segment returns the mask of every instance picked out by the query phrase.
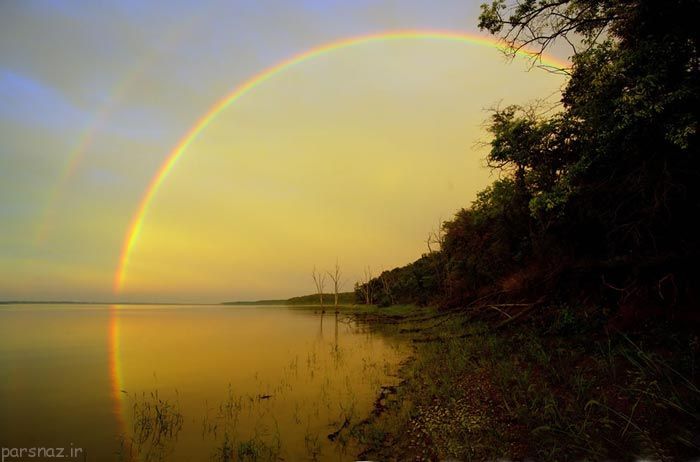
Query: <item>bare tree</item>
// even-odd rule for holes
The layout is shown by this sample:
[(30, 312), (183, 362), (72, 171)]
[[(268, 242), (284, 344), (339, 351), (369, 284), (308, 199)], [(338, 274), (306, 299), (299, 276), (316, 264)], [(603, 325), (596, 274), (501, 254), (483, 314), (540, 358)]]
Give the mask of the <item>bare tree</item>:
[(444, 244), (445, 235), (444, 226), (442, 219), (441, 218), (438, 220), (438, 224), (437, 228), (430, 231), (427, 237), (426, 242), (428, 248), (429, 254), (433, 253), (432, 245), (437, 245), (437, 251), (441, 250)]
[(447, 278), (445, 277), (444, 270), (445, 259), (442, 251), (445, 241), (445, 230), (444, 223), (440, 217), (437, 227), (430, 231), (426, 240), (428, 251), (427, 257), (431, 260), (437, 283), (442, 289), (444, 291), (446, 290), (445, 283)]
[(319, 295), (321, 308), (323, 310), (324, 305), (323, 302), (323, 291), (325, 286), (326, 278), (325, 273), (317, 272), (316, 267), (314, 267), (312, 271), (312, 276), (314, 283), (316, 287), (317, 293)]
[(372, 305), (372, 298), (371, 281), (373, 277), (372, 274), (371, 269), (368, 265), (364, 270), (363, 274), (363, 278), (360, 282), (359, 287), (365, 297), (365, 301), (367, 305)]
[(329, 276), (333, 282), (334, 290), (334, 304), (337, 312), (339, 290), (342, 284), (341, 279), (341, 273), (339, 264), (337, 258), (335, 266), (334, 272), (328, 272)]

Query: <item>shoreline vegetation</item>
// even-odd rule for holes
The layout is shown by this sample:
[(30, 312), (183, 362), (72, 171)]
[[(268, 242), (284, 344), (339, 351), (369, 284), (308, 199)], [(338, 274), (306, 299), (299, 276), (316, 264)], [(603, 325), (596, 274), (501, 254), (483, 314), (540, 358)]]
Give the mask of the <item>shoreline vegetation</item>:
[[(277, 299), (250, 301), (236, 301), (222, 302), (221, 305), (253, 305), (291, 305), (310, 306), (321, 305), (319, 294), (310, 294), (308, 295), (298, 296), (287, 299)], [(356, 296), (354, 292), (340, 292), (338, 295), (338, 305), (351, 306), (356, 304)], [(333, 308), (334, 293), (324, 293), (323, 297), (325, 301), (324, 307)]]
[[(513, 53), (524, 48), (533, 52), (533, 67), (555, 41), (572, 45), (571, 68), (557, 70), (569, 75), (558, 106), (543, 108), (543, 103), (495, 108), (486, 126), (490, 136), (486, 161), (497, 179), (469, 205), (428, 235), (426, 252), (418, 260), (374, 276), (368, 266), (363, 279), (339, 299), (338, 310), (384, 335), (401, 337), (412, 345), (413, 355), (401, 365), (399, 385), (380, 387), (372, 413), (361, 420), (344, 421), (327, 438), (354, 438), (363, 449), (358, 458), (376, 460), (663, 460), (688, 460), (700, 457), (700, 269), (700, 157), (698, 151), (700, 92), (700, 61), (696, 20), (700, 7), (696, 0), (645, 1), (495, 0), (481, 6), (479, 28), (499, 37)], [(335, 308), (324, 288), (326, 276), (338, 279), (338, 262), (334, 273), (312, 272), (317, 294), (289, 299), (222, 303), (226, 305), (279, 304), (301, 309)]]
[(546, 303), (525, 320), (509, 322), (523, 308), (511, 307), (501, 311), (483, 306), (470, 312), (404, 305), (385, 308), (370, 307), (343, 310), (382, 333), (401, 337), (412, 344), (413, 354), (401, 365), (399, 386), (381, 387), (371, 415), (349, 427), (348, 432), (364, 449), (358, 458), (372, 460), (524, 460), (618, 460), (623, 459), (686, 460), (699, 454), (698, 411), (700, 407), (700, 392), (691, 377), (696, 367), (695, 334), (667, 336), (668, 324), (646, 329), (624, 332), (605, 329), (605, 319), (594, 311)]
[[(379, 307), (357, 315), (379, 331), (403, 336), (414, 345), (414, 356), (402, 366), (400, 386), (382, 391), (371, 417), (350, 430), (366, 449), (359, 458), (378, 460), (491, 460), (495, 459), (574, 460), (688, 460), (700, 457), (700, 329), (700, 274), (697, 263), (700, 256), (700, 157), (698, 153), (698, 108), (700, 104), (700, 60), (696, 24), (690, 18), (700, 14), (700, 4), (686, 0), (613, 2), (494, 0), (481, 6), (479, 27), (503, 40), (513, 50), (534, 49), (534, 63), (557, 40), (572, 45), (571, 68), (560, 70), (569, 76), (558, 107), (543, 107), (543, 103), (495, 108), (486, 126), (490, 136), (486, 161), (497, 178), (476, 200), (427, 236), (427, 251), (418, 260), (361, 281), (355, 286), (357, 299)], [(437, 307), (396, 310), (395, 304)]]

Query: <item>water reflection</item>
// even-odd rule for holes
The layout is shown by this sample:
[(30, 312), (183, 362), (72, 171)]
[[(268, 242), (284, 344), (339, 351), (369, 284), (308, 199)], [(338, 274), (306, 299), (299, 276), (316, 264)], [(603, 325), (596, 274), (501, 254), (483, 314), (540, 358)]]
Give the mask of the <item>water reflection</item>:
[[(166, 307), (117, 305), (108, 307), (63, 307), (29, 306), (0, 308), (0, 373), (6, 376), (0, 385), (0, 444), (10, 447), (37, 442), (74, 443), (87, 449), (87, 460), (117, 460), (128, 461), (173, 460), (304, 459), (353, 460), (356, 450), (348, 436), (353, 426), (369, 414), (381, 385), (390, 384), (397, 365), (407, 348), (395, 339), (378, 336), (342, 316), (287, 309), (283, 307)], [(58, 381), (54, 363), (68, 364), (77, 378), (69, 383)], [(332, 336), (325, 338), (323, 328), (332, 329)], [(58, 419), (66, 425), (49, 424), (50, 419)], [(40, 400), (43, 405), (32, 405), (32, 400)], [(86, 406), (74, 406), (81, 399)]]
[(126, 434), (126, 429), (123, 414), (123, 395), (127, 392), (123, 389), (123, 385), (120, 357), (120, 342), (118, 306), (113, 304), (109, 308), (108, 350), (108, 365), (111, 388), (111, 393), (113, 404), (112, 410), (117, 427), (118, 436), (121, 437)]

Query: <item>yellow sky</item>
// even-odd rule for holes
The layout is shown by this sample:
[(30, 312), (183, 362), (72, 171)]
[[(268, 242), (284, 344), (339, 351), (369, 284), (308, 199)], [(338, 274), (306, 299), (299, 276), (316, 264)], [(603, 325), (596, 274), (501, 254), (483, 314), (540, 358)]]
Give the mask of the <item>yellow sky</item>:
[(312, 291), (311, 268), (330, 269), (338, 258), (346, 278), (345, 290), (349, 290), (367, 264), (376, 272), (412, 261), (426, 250), (424, 239), (438, 223), (472, 201), (476, 193), (494, 179), (483, 166), (484, 149), (477, 145), (486, 140), (483, 125), (488, 109), (503, 103), (522, 103), (557, 92), (563, 77), (540, 70), (527, 71), (524, 61), (507, 64), (496, 49), (468, 44), (434, 41), (406, 40), (395, 42), (371, 43), (339, 50), (276, 75), (224, 111), (194, 142), (158, 191), (127, 270), (124, 293), (135, 297), (167, 292), (177, 297), (199, 292), (214, 300), (288, 296)]
[(177, 144), (209, 109), (241, 83), (286, 59), (317, 47), (353, 37), (410, 29), (476, 34), (480, 2), (395, 0), (248, 0), (169, 3), (166, 9), (158, 2), (0, 2), (0, 300), (70, 300), (206, 302), (286, 297), (313, 292), (311, 268), (330, 269), (338, 258), (344, 275), (344, 289), (350, 291), (368, 264), (376, 272), (413, 261), (426, 250), (426, 235), (473, 199), (493, 178), (483, 166), (487, 108), (557, 96), (565, 77), (529, 67), (521, 60), (509, 64), (495, 47), (465, 42), (407, 39), (365, 43), (337, 49), (295, 65), (256, 86), (218, 115), (182, 155), (153, 198), (126, 268), (123, 290), (115, 294), (113, 285), (126, 235), (154, 175)]

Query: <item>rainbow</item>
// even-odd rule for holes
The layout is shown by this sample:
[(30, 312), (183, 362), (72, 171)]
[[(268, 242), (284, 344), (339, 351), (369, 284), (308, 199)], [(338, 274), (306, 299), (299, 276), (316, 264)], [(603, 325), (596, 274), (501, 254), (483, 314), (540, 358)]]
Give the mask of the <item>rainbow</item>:
[(117, 305), (111, 305), (109, 311), (108, 340), (108, 365), (110, 381), (110, 387), (112, 402), (112, 412), (115, 418), (117, 424), (118, 434), (126, 436), (126, 430), (123, 411), (123, 381), (120, 348), (120, 307)]
[(114, 292), (119, 293), (123, 288), (130, 256), (139, 236), (152, 199), (178, 160), (203, 130), (225, 109), (244, 95), (269, 79), (291, 67), (334, 51), (353, 46), (372, 42), (411, 39), (437, 40), (459, 42), (475, 45), (491, 47), (533, 60), (540, 66), (552, 71), (561, 71), (569, 67), (568, 63), (547, 55), (539, 55), (527, 49), (513, 50), (502, 42), (493, 38), (453, 31), (407, 29), (383, 32), (346, 38), (327, 43), (304, 51), (267, 68), (237, 86), (209, 109), (180, 140), (167, 157), (151, 180), (126, 232), (114, 280)]
[(117, 106), (117, 102), (123, 95), (127, 87), (130, 83), (132, 79), (128, 79), (124, 85), (118, 89), (114, 97), (111, 98), (108, 103), (102, 106), (93, 120), (85, 129), (79, 137), (75, 148), (70, 153), (60, 174), (51, 191), (47, 204), (43, 210), (39, 224), (36, 229), (35, 236), (35, 244), (42, 244), (46, 241), (49, 229), (53, 220), (56, 206), (60, 199), (62, 191), (64, 190), (68, 182), (75, 172), (85, 153), (91, 146), (98, 131), (102, 127), (109, 116)]
[[(137, 84), (139, 80), (151, 67), (158, 57), (154, 51), (140, 57), (133, 68), (124, 74), (110, 93), (109, 97), (97, 110), (92, 119), (81, 132), (74, 147), (69, 153), (55, 183), (50, 191), (49, 199), (42, 211), (40, 219), (34, 234), (34, 245), (40, 245), (45, 243), (55, 218), (56, 208), (61, 199), (62, 194), (66, 186), (75, 173), (88, 151), (93, 145), (98, 134), (106, 125), (113, 113), (117, 110), (132, 88)], [(195, 26), (202, 22), (203, 16), (172, 30), (162, 41), (163, 45), (167, 47), (173, 47), (180, 43)]]

